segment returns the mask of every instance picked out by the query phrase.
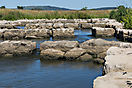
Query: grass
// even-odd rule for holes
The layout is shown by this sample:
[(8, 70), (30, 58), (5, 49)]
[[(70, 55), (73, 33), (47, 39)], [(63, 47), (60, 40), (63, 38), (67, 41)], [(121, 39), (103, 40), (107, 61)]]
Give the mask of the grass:
[(82, 19), (97, 18), (109, 18), (109, 13), (112, 11), (110, 10), (93, 10), (81, 11), (77, 10), (69, 11), (49, 11), (33, 10), (23, 10), (7, 9), (0, 9), (0, 19), (3, 20), (11, 20), (26, 19), (56, 19), (60, 18), (69, 19)]

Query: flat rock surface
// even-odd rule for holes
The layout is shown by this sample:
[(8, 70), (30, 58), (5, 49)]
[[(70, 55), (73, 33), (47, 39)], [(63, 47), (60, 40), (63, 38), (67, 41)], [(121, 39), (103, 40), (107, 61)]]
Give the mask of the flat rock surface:
[(94, 88), (132, 88), (132, 62), (131, 64), (132, 56), (132, 48), (130, 46), (126, 47), (124, 46), (131, 44), (129, 43), (123, 43), (125, 44), (120, 44), (120, 47), (113, 47), (109, 48), (107, 52), (107, 56), (105, 58), (106, 61), (104, 65), (104, 71), (105, 75), (97, 78), (94, 81)]
[(69, 50), (79, 46), (79, 43), (76, 41), (68, 41), (64, 40), (62, 41), (46, 41), (42, 43), (41, 42), (40, 49), (41, 50), (43, 50), (51, 48), (57, 49), (65, 52)]

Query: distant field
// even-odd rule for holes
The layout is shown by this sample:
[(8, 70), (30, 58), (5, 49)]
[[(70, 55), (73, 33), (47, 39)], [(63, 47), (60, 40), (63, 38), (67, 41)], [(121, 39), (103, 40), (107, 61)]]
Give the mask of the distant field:
[(60, 18), (69, 19), (81, 19), (96, 18), (108, 18), (109, 16), (109, 12), (110, 14), (111, 10), (94, 10), (80, 11), (76, 10), (70, 11), (50, 11), (34, 10), (23, 10), (7, 9), (0, 9), (0, 19), (3, 20), (11, 20), (26, 19), (56, 19)]

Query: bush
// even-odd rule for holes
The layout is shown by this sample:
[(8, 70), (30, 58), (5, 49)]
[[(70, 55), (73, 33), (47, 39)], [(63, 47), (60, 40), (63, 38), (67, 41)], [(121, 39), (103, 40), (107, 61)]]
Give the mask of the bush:
[(23, 6), (17, 6), (17, 9), (23, 9)]
[(132, 29), (132, 9), (131, 11), (129, 8), (128, 13), (124, 18), (123, 16), (124, 27), (128, 29)]
[(1, 6), (0, 8), (3, 9), (5, 9), (5, 6)]
[(80, 10), (87, 10), (88, 7), (85, 7)]
[(116, 13), (117, 12), (113, 10), (112, 12), (111, 10), (110, 17), (111, 19), (115, 19), (117, 15)]
[(119, 5), (118, 10), (113, 11), (115, 10), (111, 11), (110, 16), (110, 18), (115, 19), (120, 22), (124, 23), (124, 27), (128, 29), (132, 29), (132, 9), (128, 8), (125, 8), (124, 6), (120, 6)]
[(110, 16), (110, 18), (115, 19), (120, 22), (123, 22), (123, 17), (126, 16), (127, 12), (127, 8), (126, 8), (123, 6), (119, 6), (117, 9), (119, 10), (113, 11), (115, 10), (111, 11)]

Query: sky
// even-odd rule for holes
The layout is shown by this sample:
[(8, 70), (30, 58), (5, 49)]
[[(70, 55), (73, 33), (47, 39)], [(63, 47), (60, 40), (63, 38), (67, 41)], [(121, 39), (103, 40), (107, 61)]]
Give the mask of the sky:
[[(48, 6), (46, 5), (61, 7), (73, 9), (80, 9), (86, 6), (87, 7), (90, 9), (92, 8), (107, 7), (119, 6), (121, 4), (128, 5), (128, 2), (126, 3), (125, 1), (130, 1), (128, 0), (0, 0), (0, 6), (4, 5), (5, 6), (8, 8), (16, 8), (18, 6)], [(130, 5), (130, 2), (129, 3)]]

